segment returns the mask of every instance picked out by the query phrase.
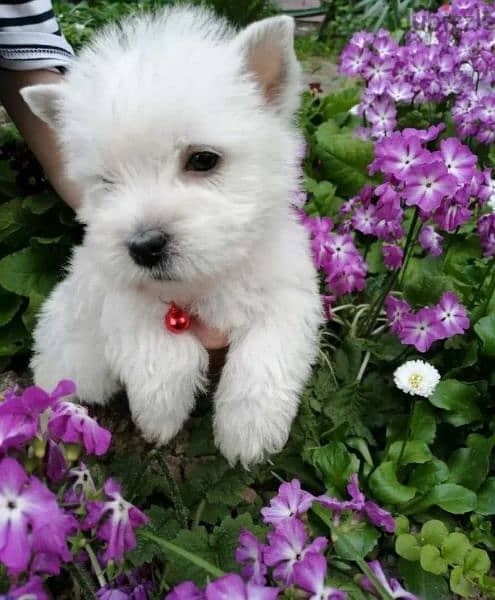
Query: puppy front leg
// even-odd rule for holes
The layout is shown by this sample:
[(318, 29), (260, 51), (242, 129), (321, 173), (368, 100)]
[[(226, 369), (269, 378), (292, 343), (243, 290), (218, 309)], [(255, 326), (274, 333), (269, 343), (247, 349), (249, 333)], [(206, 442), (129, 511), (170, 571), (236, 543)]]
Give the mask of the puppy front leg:
[(134, 421), (148, 441), (164, 445), (176, 435), (189, 415), (194, 405), (194, 397), (197, 390), (203, 388), (208, 362), (207, 352), (190, 332), (174, 336), (163, 327), (163, 315), (166, 309), (164, 305), (148, 305), (140, 298), (127, 297), (122, 293), (113, 297), (107, 305), (106, 326), (112, 328), (112, 334), (108, 336), (107, 358), (126, 387), (130, 408)]
[(280, 451), (286, 442), (292, 421), (297, 412), (299, 397), (310, 374), (311, 366), (318, 350), (318, 328), (322, 316), (318, 295), (292, 290), (279, 294), (270, 304), (273, 308), (259, 318), (248, 330), (234, 335), (215, 398), (216, 405), (214, 425), (216, 444), (231, 464), (239, 460), (244, 467), (262, 460), (265, 455)]

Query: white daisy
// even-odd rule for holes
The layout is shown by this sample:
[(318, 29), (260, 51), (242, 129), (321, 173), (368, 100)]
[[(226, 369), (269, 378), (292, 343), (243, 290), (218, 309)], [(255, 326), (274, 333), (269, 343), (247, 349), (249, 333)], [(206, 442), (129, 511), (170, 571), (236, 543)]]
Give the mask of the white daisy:
[(406, 362), (395, 370), (394, 375), (394, 381), (397, 387), (404, 392), (413, 395), (417, 395), (425, 397), (430, 397), (433, 393), (441, 377), (438, 371), (433, 365), (421, 360), (413, 360)]

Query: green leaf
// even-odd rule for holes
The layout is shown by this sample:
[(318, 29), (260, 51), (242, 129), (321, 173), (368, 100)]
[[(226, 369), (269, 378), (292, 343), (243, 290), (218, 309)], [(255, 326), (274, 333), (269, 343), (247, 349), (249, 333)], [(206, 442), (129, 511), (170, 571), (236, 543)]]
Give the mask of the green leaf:
[(411, 441), (407, 441), (404, 445), (402, 441), (393, 442), (390, 447), (388, 452), (387, 459), (397, 463), (402, 450), (403, 444), (404, 446), (404, 452), (401, 459), (401, 465), (416, 464), (426, 463), (432, 459), (432, 455), (426, 443), (421, 441), (413, 440)]
[(454, 379), (447, 379), (438, 384), (433, 394), (429, 399), (432, 404), (438, 408), (444, 409), (453, 413), (446, 419), (455, 426), (464, 425), (480, 419), (482, 414), (475, 400), (480, 396), (475, 386), (464, 383)]
[(449, 471), (445, 462), (435, 458), (426, 464), (422, 464), (414, 468), (409, 479), (409, 485), (417, 488), (420, 492), (425, 493), (431, 490), (436, 485), (444, 482), (448, 479)]
[(0, 261), (0, 285), (7, 290), (19, 295), (28, 296), (34, 293), (40, 296), (46, 296), (54, 286), (58, 279), (60, 266), (64, 255), (58, 247), (40, 247), (35, 249), (29, 247), (4, 257)]
[(453, 593), (458, 595), (464, 598), (473, 598), (473, 591), (474, 593), (473, 585), (468, 581), (464, 575), (462, 566), (457, 566), (452, 569), (450, 576), (450, 586)]
[(22, 302), (22, 298), (14, 294), (5, 291), (0, 288), (0, 326), (5, 325), (10, 322), (17, 312)]
[(37, 294), (36, 293), (32, 293), (29, 299), (29, 303), (22, 315), (22, 320), (25, 326), (28, 331), (32, 331), (34, 329), (41, 307), (41, 306), (45, 299), (45, 297)]
[(485, 550), (477, 548), (473, 548), (466, 554), (464, 561), (464, 572), (472, 577), (476, 576), (477, 577), (487, 574), (490, 569), (491, 564), (489, 556)]
[(437, 505), (448, 512), (455, 514), (463, 514), (472, 510), (475, 508), (477, 499), (475, 493), (468, 489), (459, 485), (449, 483), (445, 483), (434, 487), (430, 495), (430, 499), (432, 503)]
[(443, 542), (442, 547), (442, 555), (451, 565), (462, 565), (464, 561), (464, 558), (472, 547), (470, 542), (466, 536), (462, 533), (456, 531), (453, 533), (449, 533)]
[(420, 546), (417, 539), (414, 535), (407, 533), (403, 533), (396, 538), (395, 545), (395, 550), (398, 555), (409, 561), (415, 561), (419, 560), (420, 552), (421, 547)]
[(51, 191), (47, 191), (40, 194), (33, 196), (28, 196), (23, 199), (22, 206), (25, 209), (37, 215), (43, 214), (49, 211), (59, 200), (57, 196)]
[(482, 343), (482, 353), (486, 355), (486, 356), (495, 357), (495, 315), (491, 314), (480, 319), (475, 323), (474, 328), (475, 331)]
[(381, 464), (372, 474), (369, 481), (370, 487), (375, 497), (380, 501), (386, 504), (401, 504), (409, 501), (416, 495), (416, 488), (404, 485), (398, 481), (396, 473), (396, 464), (390, 460)]
[(406, 300), (414, 305), (432, 305), (437, 303), (443, 292), (452, 289), (452, 282), (444, 273), (442, 267), (442, 261), (434, 257), (419, 258), (412, 258), (409, 263), (404, 285), (404, 291)]
[(409, 533), (410, 529), (410, 524), (409, 520), (406, 516), (402, 515), (400, 515), (395, 518), (396, 527), (395, 528), (395, 532), (394, 532), (397, 536), (403, 533)]
[[(222, 572), (218, 567), (216, 554), (209, 544), (207, 530), (203, 527), (196, 527), (190, 530), (181, 530), (171, 543), (176, 547), (185, 551), (182, 556), (175, 551), (166, 547), (165, 545), (161, 545), (163, 553), (167, 559), (167, 565), (166, 569), (167, 577), (167, 581), (174, 585), (186, 580), (191, 580), (199, 585), (203, 585), (207, 582), (208, 574), (219, 576)], [(207, 569), (202, 563), (202, 561), (211, 566)], [(192, 559), (186, 555), (191, 555), (199, 560)]]
[(362, 520), (360, 523), (343, 523), (338, 527), (332, 528), (332, 537), (336, 554), (343, 560), (356, 560), (357, 557), (364, 559), (373, 549), (376, 545), (380, 536), (379, 531)]
[(255, 528), (250, 514), (245, 513), (233, 518), (230, 516), (225, 517), (219, 526), (215, 527), (210, 538), (210, 544), (216, 555), (216, 563), (226, 572), (238, 571), (239, 567), (235, 560), (235, 550), (239, 545), (238, 541), (240, 533), (242, 529), (247, 529), (257, 535), (263, 532), (264, 528), (260, 527)]
[(354, 106), (360, 102), (360, 98), (361, 92), (355, 87), (348, 87), (328, 95), (324, 97), (321, 104), (321, 108), (324, 119), (326, 120), (334, 118), (343, 113), (347, 113)]
[(476, 512), (486, 516), (490, 516), (495, 514), (495, 477), (489, 477), (485, 482), (480, 489), (478, 493), (478, 500), (476, 508)]
[(448, 534), (448, 529), (441, 520), (432, 519), (423, 524), (420, 534), (423, 542), (437, 547), (440, 547)]
[(489, 468), (489, 454), (485, 449), (477, 448), (459, 448), (452, 453), (448, 464), (450, 472), (448, 480), (468, 488), (474, 491), (478, 490), (488, 474)]
[(0, 243), (6, 239), (11, 235), (21, 229), (23, 221), (23, 217), (22, 198), (16, 198), (14, 199), (0, 204)]
[(345, 445), (341, 442), (330, 442), (330, 443), (315, 450), (312, 455), (312, 463), (318, 471), (329, 493), (333, 494), (337, 493), (344, 494), (351, 475), (357, 472), (359, 468), (359, 460), (354, 454), (348, 451)]
[(449, 591), (447, 583), (444, 577), (440, 575), (434, 575), (423, 570), (419, 562), (410, 562), (401, 559), (399, 563), (399, 569), (407, 590), (414, 594), (423, 600), (451, 600), (451, 595)]
[(353, 133), (337, 133), (331, 132), (323, 125), (316, 130), (316, 152), (322, 163), (323, 178), (328, 180), (336, 185), (339, 195), (355, 195), (364, 185), (373, 181), (367, 174), (367, 167), (373, 159), (373, 144), (359, 139)]
[(138, 529), (136, 535), (138, 544), (135, 549), (125, 554), (127, 558), (135, 567), (150, 563), (154, 557), (161, 553), (160, 548), (152, 541), (143, 536), (143, 532), (148, 532), (168, 540), (173, 539), (177, 534), (179, 530), (179, 524), (175, 518), (173, 509), (160, 507), (153, 505), (146, 513), (149, 519), (149, 521), (145, 527)]
[(26, 351), (28, 349), (30, 341), (30, 337), (23, 324), (21, 319), (18, 316), (6, 325), (0, 328), (0, 357), (8, 356), (7, 357)]
[(411, 434), (410, 436), (412, 440), (419, 440), (427, 444), (431, 444), (435, 440), (436, 430), (436, 420), (432, 407), (425, 401), (417, 401), (414, 405), (411, 421)]
[(420, 563), (422, 568), (428, 572), (437, 575), (442, 575), (446, 573), (448, 569), (448, 563), (440, 556), (440, 551), (437, 547), (427, 544), (420, 549)]

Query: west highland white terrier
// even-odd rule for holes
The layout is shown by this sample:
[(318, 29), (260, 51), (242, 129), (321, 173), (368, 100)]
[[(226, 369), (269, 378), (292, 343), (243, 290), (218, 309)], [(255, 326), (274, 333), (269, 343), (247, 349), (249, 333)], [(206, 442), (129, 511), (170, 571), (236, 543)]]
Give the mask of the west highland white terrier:
[(308, 237), (290, 204), (298, 185), (297, 149), (300, 139), (292, 121), (298, 104), (300, 70), (293, 49), (294, 22), (285, 15), (262, 20), (238, 32), (206, 11), (184, 8), (134, 18), (103, 30), (79, 55), (61, 85), (37, 85), (21, 90), (26, 103), (55, 130), (66, 158), (68, 175), (84, 193), (77, 217), (86, 225), (84, 243), (75, 249), (67, 277), (58, 285), (43, 306), (35, 334), (33, 368), (36, 383), (50, 389), (62, 378), (74, 379), (81, 402), (104, 404), (120, 385), (125, 385), (133, 418), (147, 440), (162, 444), (177, 434), (193, 408), (195, 392), (203, 388), (208, 368), (208, 352), (189, 331), (176, 336), (164, 327), (164, 316), (173, 302), (207, 324), (229, 333), (230, 347), (215, 395), (214, 429), (217, 446), (232, 464), (238, 460), (245, 466), (283, 448), (312, 364), (317, 352), (321, 308)]

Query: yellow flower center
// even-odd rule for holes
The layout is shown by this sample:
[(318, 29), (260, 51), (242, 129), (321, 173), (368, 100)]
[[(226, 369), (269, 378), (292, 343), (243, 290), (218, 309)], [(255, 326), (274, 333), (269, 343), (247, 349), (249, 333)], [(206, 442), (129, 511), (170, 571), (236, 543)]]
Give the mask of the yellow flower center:
[(413, 373), (415, 374), (410, 375), (409, 380), (408, 379), (409, 384), (412, 389), (416, 390), (420, 388), (423, 381), (423, 377), (422, 375), (418, 373)]

